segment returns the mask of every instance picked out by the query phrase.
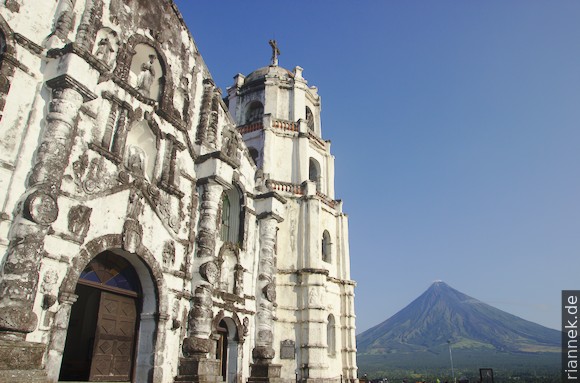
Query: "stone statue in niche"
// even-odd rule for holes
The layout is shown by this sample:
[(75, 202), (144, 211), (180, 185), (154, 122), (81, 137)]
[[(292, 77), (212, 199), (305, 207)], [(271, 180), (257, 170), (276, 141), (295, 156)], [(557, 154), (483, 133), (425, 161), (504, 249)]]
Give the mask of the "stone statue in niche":
[(188, 78), (182, 75), (180, 82), (180, 86), (175, 94), (174, 99), (174, 104), (175, 108), (179, 113), (183, 120), (188, 120), (189, 116), (189, 110), (190, 104), (189, 93), (188, 91), (190, 87)]
[(167, 267), (168, 267), (172, 266), (175, 262), (175, 247), (174, 242), (170, 240), (165, 243), (163, 251), (163, 265)]
[(140, 94), (146, 97), (150, 98), (151, 96), (150, 94), (151, 86), (156, 75), (153, 65), (157, 57), (152, 54), (149, 57), (149, 61), (142, 64), (140, 72), (137, 79), (137, 85), (136, 87)]
[(58, 280), (58, 274), (54, 269), (50, 269), (44, 274), (40, 288), (40, 289), (43, 294), (43, 300), (42, 307), (46, 310), (55, 304), (57, 299), (56, 285)]
[(129, 196), (129, 201), (127, 209), (127, 217), (123, 227), (123, 232), (122, 236), (123, 242), (122, 249), (132, 252), (136, 252), (141, 243), (143, 233), (143, 229), (138, 219), (144, 210), (144, 206), (141, 200), (143, 197), (140, 191), (131, 188), (131, 192)]
[(127, 169), (135, 175), (140, 176), (144, 176), (145, 170), (145, 156), (144, 151), (140, 148), (136, 146), (130, 145), (127, 150), (128, 155), (127, 156)]
[(243, 320), (243, 335), (246, 336), (249, 334), (249, 319), (248, 317), (244, 317)]
[(69, 211), (68, 216), (68, 228), (70, 232), (78, 238), (82, 240), (86, 235), (89, 229), (90, 225), (90, 217), (93, 209), (82, 205), (72, 206)]
[(142, 196), (140, 192), (132, 189), (129, 197), (128, 212), (127, 217), (133, 219), (137, 220), (144, 210), (144, 206), (142, 200)]
[(236, 264), (235, 268), (234, 277), (235, 282), (234, 289), (234, 294), (241, 296), (243, 293), (243, 281), (244, 271), (247, 271), (240, 264)]
[(97, 45), (97, 49), (95, 53), (95, 56), (102, 61), (108, 65), (110, 65), (110, 63), (112, 55), (115, 51), (113, 48), (111, 43), (108, 37), (105, 37), (100, 40)]
[(238, 135), (233, 130), (224, 128), (222, 135), (222, 148), (221, 150), (224, 155), (229, 158), (235, 163), (239, 164), (240, 158), (238, 150), (240, 146), (240, 141)]

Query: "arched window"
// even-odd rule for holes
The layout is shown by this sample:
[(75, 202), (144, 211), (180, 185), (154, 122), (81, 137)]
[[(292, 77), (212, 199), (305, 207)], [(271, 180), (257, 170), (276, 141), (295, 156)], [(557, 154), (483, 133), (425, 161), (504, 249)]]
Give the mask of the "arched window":
[(261, 102), (257, 101), (253, 101), (248, 107), (246, 111), (245, 120), (245, 124), (247, 124), (253, 122), (261, 121), (262, 118), (264, 113), (264, 108)]
[(309, 180), (315, 182), (317, 191), (321, 192), (320, 183), (320, 166), (316, 160), (312, 158), (310, 158), (309, 163)]
[(334, 317), (331, 313), (328, 317), (327, 328), (327, 343), (328, 349), (327, 349), (329, 357), (330, 356), (334, 356), (336, 353), (336, 342), (335, 325), (335, 321)]
[(331, 240), (329, 232), (326, 229), (323, 233), (322, 242), (322, 260), (329, 263), (331, 262)]
[(249, 147), (248, 149), (251, 157), (254, 162), (255, 165), (258, 166), (259, 153), (258, 150), (252, 147)]
[(223, 241), (227, 241), (229, 237), (230, 227), (230, 209), (231, 207), (228, 195), (225, 193), (223, 193), (222, 199), (222, 203), (221, 226), (221, 238)]
[(220, 372), (223, 380), (225, 381), (227, 379), (227, 375), (228, 345), (228, 329), (226, 324), (223, 319), (219, 324), (217, 328), (219, 339), (217, 340), (216, 353), (216, 359), (220, 364)]
[(306, 108), (306, 120), (309, 130), (314, 131), (314, 116), (311, 110), (307, 105)]
[(240, 241), (241, 221), (241, 210), (240, 205), (241, 195), (237, 189), (234, 187), (223, 192), (221, 204), (221, 218), (220, 239), (225, 242), (229, 242), (237, 245)]

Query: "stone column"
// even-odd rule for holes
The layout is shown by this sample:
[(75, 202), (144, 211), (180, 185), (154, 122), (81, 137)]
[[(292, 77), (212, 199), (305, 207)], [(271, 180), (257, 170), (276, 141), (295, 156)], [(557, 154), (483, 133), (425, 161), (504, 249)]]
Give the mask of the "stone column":
[(103, 5), (101, 0), (86, 0), (85, 9), (80, 22), (77, 32), (76, 41), (82, 48), (91, 53), (91, 51), (95, 41), (97, 30), (101, 27), (102, 9)]
[(256, 303), (257, 303), (256, 326), (256, 337), (255, 346), (252, 352), (254, 363), (251, 367), (251, 375), (249, 379), (250, 382), (265, 381), (272, 381), (280, 378), (281, 366), (272, 364), (272, 360), (275, 355), (275, 351), (273, 347), (273, 341), (274, 315), (276, 300), (276, 283), (275, 279), (276, 269), (276, 263), (274, 250), (277, 226), (278, 221), (273, 214), (267, 214), (260, 218), (259, 258)]
[(216, 262), (215, 248), (216, 244), (217, 228), (219, 206), (223, 190), (223, 186), (213, 180), (206, 179), (201, 181), (203, 188), (201, 199), (200, 219), (197, 240), (197, 250), (196, 257), (199, 261), (200, 266), (199, 270), (202, 280), (195, 289), (192, 301), (192, 308), (189, 313), (188, 322), (188, 337), (184, 339), (182, 349), (184, 357), (180, 358), (179, 369), (179, 374), (175, 381), (188, 382), (210, 381), (217, 378), (220, 374), (219, 367), (219, 361), (215, 360), (214, 355), (207, 355), (214, 350), (213, 342), (210, 338), (211, 333), (212, 309), (213, 305), (212, 296), (215, 284), (219, 279), (219, 272)]
[(196, 138), (196, 144), (202, 144), (206, 143), (206, 138), (208, 128), (210, 123), (211, 109), (215, 86), (211, 79), (203, 79), (203, 93), (200, 108), (200, 117), (197, 129)]
[(46, 365), (47, 373), (48, 378), (54, 381), (58, 381), (65, 344), (68, 329), (68, 325), (73, 304), (77, 301), (78, 297), (76, 294), (70, 293), (61, 293), (60, 298), (59, 296), (60, 307), (55, 316), (51, 334), (50, 342), (48, 346), (48, 353)]
[(46, 117), (46, 126), (40, 138), (40, 144), (35, 157), (35, 162), (27, 183), (27, 190), (22, 198), (24, 202), (12, 225), (7, 256), (0, 278), (0, 338), (24, 339), (26, 333), (32, 332), (37, 326), (37, 317), (32, 310), (38, 283), (40, 263), (44, 239), (51, 225), (58, 216), (57, 198), (65, 168), (70, 154), (77, 115), (83, 102), (96, 97), (82, 85), (67, 75), (63, 75), (46, 82), (48, 87), (52, 88), (52, 100), (49, 105), (49, 111)]
[(67, 37), (70, 32), (72, 28), (74, 15), (74, 9), (76, 0), (61, 0), (57, 8), (56, 13), (58, 16), (54, 26), (52, 32), (47, 41), (46, 46), (51, 49), (60, 45), (58, 39), (61, 42), (67, 42)]

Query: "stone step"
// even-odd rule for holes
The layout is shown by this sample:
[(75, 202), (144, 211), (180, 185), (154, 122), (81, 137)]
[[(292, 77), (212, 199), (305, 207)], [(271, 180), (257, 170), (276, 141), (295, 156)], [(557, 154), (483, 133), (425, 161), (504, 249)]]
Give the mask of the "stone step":
[(48, 381), (47, 376), (44, 370), (27, 370), (29, 371), (21, 370), (0, 370), (0, 383), (47, 383)]

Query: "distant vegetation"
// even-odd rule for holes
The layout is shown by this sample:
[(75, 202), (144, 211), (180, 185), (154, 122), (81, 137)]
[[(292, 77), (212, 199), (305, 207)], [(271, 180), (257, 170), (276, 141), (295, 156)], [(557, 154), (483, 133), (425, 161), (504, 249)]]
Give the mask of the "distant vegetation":
[[(525, 354), (482, 351), (461, 351), (457, 350), (452, 353), (456, 378), (466, 376), (472, 383), (479, 381), (479, 368), (493, 368), (496, 382), (523, 382), (527, 383), (538, 382), (560, 382), (560, 355), (556, 353), (543, 353)], [(439, 354), (429, 353), (421, 353), (417, 355), (397, 353), (381, 355), (358, 355), (359, 376), (361, 377), (367, 374), (369, 379), (375, 379), (388, 378), (390, 383), (396, 382), (400, 383), (403, 378), (408, 378), (409, 383), (422, 380), (433, 381), (438, 378), (443, 382), (447, 379), (451, 380), (451, 365), (448, 351)]]

